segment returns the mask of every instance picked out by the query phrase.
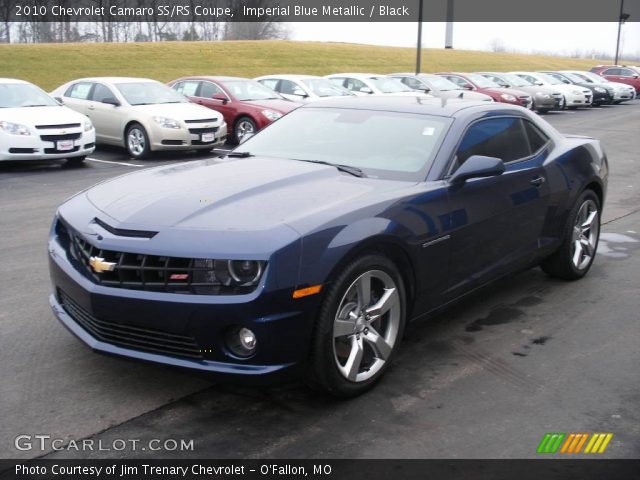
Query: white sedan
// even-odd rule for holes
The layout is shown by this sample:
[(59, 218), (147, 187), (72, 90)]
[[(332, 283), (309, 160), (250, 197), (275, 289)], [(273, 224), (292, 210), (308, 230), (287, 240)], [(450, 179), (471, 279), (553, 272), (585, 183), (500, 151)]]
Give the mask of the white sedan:
[(352, 97), (354, 94), (345, 88), (335, 85), (327, 79), (322, 77), (310, 75), (288, 75), (280, 74), (278, 75), (270, 75), (258, 77), (254, 79), (263, 85), (273, 90), (289, 100), (306, 103), (330, 97)]
[(131, 157), (138, 159), (148, 156), (151, 151), (162, 150), (210, 150), (217, 146), (225, 143), (227, 135), (227, 126), (220, 113), (190, 102), (186, 97), (167, 86), (154, 80), (138, 78), (112, 77), (81, 78), (67, 83), (52, 92), (56, 98), (61, 98), (65, 105), (88, 116), (95, 126), (97, 142), (125, 147)]
[(591, 90), (577, 85), (569, 85), (551, 76), (544, 73), (534, 72), (508, 72), (514, 74), (530, 82), (535, 85), (540, 86), (552, 87), (562, 93), (564, 100), (564, 104), (566, 108), (573, 109), (580, 107), (591, 106), (593, 98)]
[(425, 93), (416, 91), (396, 79), (386, 75), (357, 73), (342, 73), (325, 76), (334, 84), (340, 86), (360, 96), (373, 94), (380, 95), (426, 97), (434, 97)]
[(69, 164), (80, 164), (86, 156), (93, 152), (95, 147), (95, 131), (91, 122), (87, 117), (61, 105), (44, 91), (32, 84), (21, 80), (0, 78), (0, 161), (9, 161), (66, 159)]

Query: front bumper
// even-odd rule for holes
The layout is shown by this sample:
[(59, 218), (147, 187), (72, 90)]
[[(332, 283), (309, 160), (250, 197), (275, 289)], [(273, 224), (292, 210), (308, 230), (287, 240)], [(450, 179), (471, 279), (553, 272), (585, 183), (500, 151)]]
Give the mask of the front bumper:
[(162, 128), (156, 124), (152, 126), (149, 133), (150, 137), (150, 146), (152, 151), (171, 150), (187, 150), (202, 149), (209, 150), (225, 144), (227, 137), (227, 126), (225, 122), (221, 125), (217, 126), (195, 124), (185, 126), (185, 128), (175, 129)]
[[(310, 297), (293, 301), (290, 288), (271, 290), (262, 283), (254, 292), (240, 295), (193, 295), (146, 291), (107, 287), (94, 283), (72, 264), (65, 249), (53, 236), (49, 242), (49, 265), (54, 292), (50, 297), (50, 304), (55, 315), (68, 330), (96, 352), (186, 369), (203, 374), (210, 378), (232, 383), (256, 385), (271, 384), (300, 376), (304, 369), (310, 343), (312, 326), (320, 300)], [(258, 349), (253, 357), (246, 359), (235, 357), (226, 346), (225, 332), (234, 327), (249, 327), (258, 337)]]
[[(0, 132), (0, 161), (27, 160), (35, 161), (65, 159), (89, 155), (95, 150), (95, 130), (84, 131), (80, 129), (68, 131), (61, 131), (51, 130), (43, 131), (27, 136), (11, 135)], [(67, 143), (64, 150), (58, 149)]]
[(592, 97), (591, 93), (581, 93), (579, 94), (569, 93), (565, 94), (566, 102), (566, 107), (589, 106), (592, 104)]
[(537, 111), (541, 109), (545, 110), (549, 110), (557, 107), (557, 103), (555, 98), (550, 95), (534, 95), (534, 106)]

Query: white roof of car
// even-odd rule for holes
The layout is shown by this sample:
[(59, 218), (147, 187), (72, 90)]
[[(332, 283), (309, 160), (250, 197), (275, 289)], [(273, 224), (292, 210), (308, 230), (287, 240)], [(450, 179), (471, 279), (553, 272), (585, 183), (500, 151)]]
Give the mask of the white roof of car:
[(23, 80), (8, 78), (0, 78), (0, 84), (27, 84), (30, 83)]
[(325, 76), (328, 77), (344, 77), (366, 79), (374, 77), (384, 77), (388, 76), (384, 74), (366, 73), (334, 73), (336, 74), (332, 74)]
[(72, 80), (74, 82), (86, 81), (91, 82), (100, 82), (116, 84), (119, 83), (145, 82), (158, 82), (155, 80), (146, 78), (130, 77), (88, 77), (84, 78), (80, 78)]

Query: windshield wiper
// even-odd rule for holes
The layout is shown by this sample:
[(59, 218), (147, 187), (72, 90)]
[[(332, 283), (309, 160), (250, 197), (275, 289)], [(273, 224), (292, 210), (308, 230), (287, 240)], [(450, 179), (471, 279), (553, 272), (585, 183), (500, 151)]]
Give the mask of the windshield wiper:
[(249, 152), (243, 151), (231, 151), (225, 155), (228, 157), (233, 157), (244, 158), (251, 157), (254, 155)]
[(366, 177), (366, 174), (360, 169), (356, 167), (346, 165), (338, 164), (320, 160), (298, 159), (293, 159), (295, 160), (312, 163), (330, 166), (334, 167), (340, 171), (347, 173), (360, 178)]

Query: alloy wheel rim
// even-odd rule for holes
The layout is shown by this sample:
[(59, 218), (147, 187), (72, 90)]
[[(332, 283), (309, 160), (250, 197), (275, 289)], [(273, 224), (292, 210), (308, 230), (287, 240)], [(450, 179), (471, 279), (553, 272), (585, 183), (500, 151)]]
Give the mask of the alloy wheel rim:
[(254, 133), (254, 128), (252, 124), (250, 122), (246, 121), (242, 121), (238, 126), (238, 135), (239, 139), (243, 138), (245, 135)]
[(128, 143), (130, 152), (135, 155), (140, 155), (144, 151), (145, 147), (145, 140), (144, 135), (142, 131), (136, 128), (131, 130), (128, 137)]
[(371, 270), (360, 275), (347, 289), (340, 302), (333, 324), (333, 345), (334, 361), (343, 378), (355, 383), (366, 381), (376, 375), (383, 367), (390, 357), (396, 342), (400, 325), (401, 313), (401, 305), (397, 285), (388, 274), (380, 270)]
[(572, 263), (576, 269), (583, 270), (588, 267), (595, 255), (599, 233), (599, 215), (597, 207), (593, 200), (587, 200), (581, 206), (578, 212), (572, 233), (572, 247), (571, 251), (572, 259)]

